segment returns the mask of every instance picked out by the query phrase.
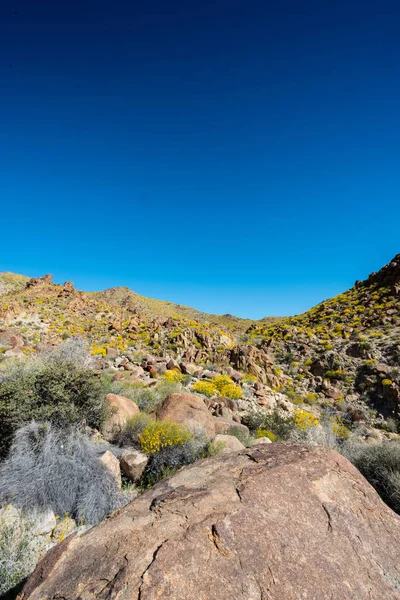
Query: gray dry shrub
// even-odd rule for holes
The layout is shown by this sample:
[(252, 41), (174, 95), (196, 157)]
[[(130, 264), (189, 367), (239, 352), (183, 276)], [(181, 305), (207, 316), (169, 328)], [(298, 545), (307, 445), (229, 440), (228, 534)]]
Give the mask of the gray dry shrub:
[(88, 369), (93, 368), (96, 362), (92, 355), (91, 356), (88, 342), (78, 336), (67, 339), (51, 350), (46, 350), (40, 353), (39, 357), (45, 360), (49, 360), (63, 363), (72, 364), (82, 369)]
[(99, 447), (92, 443), (80, 430), (73, 428), (59, 429), (49, 424), (38, 424), (34, 422), (16, 431), (8, 457), (0, 466), (0, 506), (9, 502), (29, 513), (51, 509), (55, 514), (62, 515), (67, 512), (78, 522), (95, 524), (120, 505), (121, 501), (116, 481), (109, 471), (98, 459)]
[(385, 442), (368, 445), (360, 443), (349, 443), (345, 445), (343, 453), (356, 467), (376, 490), (379, 494), (384, 502), (393, 509), (396, 513), (400, 514), (400, 441), (385, 441)]
[[(13, 513), (10, 519), (7, 514), (0, 518), (0, 596), (8, 592), (17, 586), (31, 573), (47, 548), (40, 541), (35, 534), (33, 524), (27, 516)], [(11, 507), (6, 507), (6, 511)]]

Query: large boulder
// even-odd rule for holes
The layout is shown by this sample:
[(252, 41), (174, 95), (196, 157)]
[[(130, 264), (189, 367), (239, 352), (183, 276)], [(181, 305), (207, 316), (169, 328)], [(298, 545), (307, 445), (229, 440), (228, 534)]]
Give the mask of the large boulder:
[(157, 419), (172, 421), (183, 425), (192, 431), (204, 430), (207, 435), (211, 437), (215, 436), (215, 430), (213, 418), (202, 398), (188, 393), (173, 393), (166, 397), (164, 401), (158, 406), (155, 415)]
[(121, 395), (111, 393), (106, 396), (107, 405), (110, 410), (110, 414), (102, 428), (103, 437), (107, 440), (111, 441), (120, 433), (126, 422), (129, 418), (139, 414), (140, 410), (134, 401)]
[(351, 464), (336, 452), (319, 447), (310, 447), (294, 444), (258, 445), (240, 452), (203, 460), (181, 471), (147, 491), (127, 506), (81, 537), (74, 533), (45, 557), (28, 580), (19, 598), (25, 600), (131, 599), (208, 600), (329, 600), (400, 600), (400, 519), (380, 499), (374, 490)]

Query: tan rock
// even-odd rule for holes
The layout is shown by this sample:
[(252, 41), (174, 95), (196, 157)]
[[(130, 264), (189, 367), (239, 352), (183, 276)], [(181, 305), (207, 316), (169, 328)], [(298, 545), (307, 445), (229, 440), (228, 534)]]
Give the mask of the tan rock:
[(400, 519), (380, 499), (375, 491), (352, 465), (338, 454), (325, 448), (288, 444), (270, 444), (204, 460), (188, 467), (139, 496), (130, 504), (80, 537), (73, 534), (47, 554), (27, 581), (19, 598), (25, 600), (70, 600), (102, 598), (154, 600), (297, 600), (301, 598), (313, 600), (400, 600)]
[(122, 470), (126, 477), (132, 481), (136, 481), (140, 479), (146, 467), (149, 460), (149, 457), (142, 453), (138, 451), (132, 450), (126, 450), (122, 455), (120, 461), (120, 465)]
[(213, 417), (214, 425), (215, 430), (216, 434), (227, 434), (231, 428), (241, 431), (245, 435), (249, 435), (249, 429), (244, 425), (235, 421), (221, 417)]
[(218, 434), (215, 438), (214, 442), (225, 444), (221, 451), (222, 454), (229, 454), (233, 452), (238, 452), (245, 449), (245, 447), (235, 436), (229, 435)]
[(169, 420), (184, 425), (190, 430), (194, 431), (202, 429), (209, 437), (214, 437), (215, 431), (213, 418), (202, 399), (198, 396), (186, 393), (172, 393), (158, 407), (156, 413), (157, 418), (163, 420)]
[(108, 469), (115, 479), (119, 487), (121, 488), (122, 484), (121, 478), (120, 465), (119, 461), (110, 451), (106, 451), (99, 459), (102, 464)]
[(4, 354), (4, 356), (11, 357), (23, 357), (24, 355), (24, 353), (21, 347), (17, 346), (7, 350)]
[(132, 417), (141, 412), (135, 402), (123, 396), (115, 394), (108, 394), (106, 398), (108, 406), (111, 410), (111, 414), (110, 414), (102, 428), (103, 437), (107, 440), (112, 440), (121, 430), (125, 424), (128, 418)]

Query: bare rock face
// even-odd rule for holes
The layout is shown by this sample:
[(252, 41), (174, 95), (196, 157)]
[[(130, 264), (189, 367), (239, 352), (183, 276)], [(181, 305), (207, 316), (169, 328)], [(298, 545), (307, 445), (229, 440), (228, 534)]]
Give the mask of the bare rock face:
[(206, 405), (201, 397), (186, 393), (172, 393), (157, 407), (156, 418), (162, 420), (169, 420), (184, 425), (190, 430), (195, 430), (202, 429), (211, 437), (215, 437), (215, 430), (213, 418)]
[(337, 453), (326, 449), (292, 444), (270, 444), (200, 461), (157, 485), (81, 537), (74, 534), (47, 554), (29, 579), (20, 595), (19, 600), (91, 600), (95, 599), (142, 600), (168, 599), (173, 600), (329, 600), (400, 600), (400, 519), (379, 498), (373, 489), (353, 466)]

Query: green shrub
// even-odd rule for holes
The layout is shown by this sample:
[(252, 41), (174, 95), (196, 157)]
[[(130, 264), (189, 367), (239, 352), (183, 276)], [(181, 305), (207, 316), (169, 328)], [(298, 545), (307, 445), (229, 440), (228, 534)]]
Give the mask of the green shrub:
[(4, 375), (0, 387), (0, 421), (2, 425), (2, 435), (0, 441), (0, 455), (4, 456), (7, 452), (13, 435), (15, 431), (33, 420), (41, 422), (47, 421), (61, 427), (84, 424), (93, 427), (100, 427), (107, 415), (107, 408), (105, 400), (105, 391), (100, 378), (93, 370), (79, 368), (75, 363), (50, 360), (34, 369), (22, 371), (17, 378), (13, 372), (10, 376)]
[(150, 487), (162, 479), (171, 475), (183, 466), (191, 464), (206, 455), (207, 443), (201, 440), (190, 440), (180, 445), (165, 447), (159, 451), (152, 454), (142, 477), (140, 484), (145, 487)]
[(227, 435), (230, 435), (236, 437), (244, 446), (249, 447), (253, 441), (254, 438), (250, 435), (246, 433), (238, 427), (233, 426), (227, 431)]
[(153, 421), (152, 417), (148, 414), (144, 413), (140, 413), (132, 417), (127, 420), (123, 429), (120, 435), (119, 440), (120, 445), (125, 445), (129, 446), (133, 444), (136, 445), (140, 445), (140, 436), (149, 424)]
[(267, 430), (271, 432), (281, 440), (287, 440), (295, 427), (295, 421), (293, 416), (283, 416), (275, 409), (271, 414), (255, 413), (257, 412), (250, 413), (242, 418), (242, 422), (249, 427), (251, 432), (255, 432), (259, 429)]
[(353, 463), (376, 490), (384, 501), (396, 512), (400, 515), (400, 442), (394, 441), (389, 441), (381, 444), (365, 445), (359, 445), (349, 449), (348, 456)]

